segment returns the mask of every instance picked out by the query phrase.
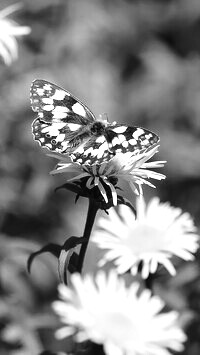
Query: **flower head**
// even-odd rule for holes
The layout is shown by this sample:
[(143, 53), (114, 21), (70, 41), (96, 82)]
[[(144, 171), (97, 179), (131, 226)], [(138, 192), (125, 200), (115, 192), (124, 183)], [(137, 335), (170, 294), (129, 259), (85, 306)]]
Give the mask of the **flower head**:
[(126, 206), (120, 206), (118, 215), (114, 209), (109, 210), (109, 216), (100, 218), (98, 225), (101, 229), (97, 229), (93, 235), (92, 241), (96, 243), (101, 249), (107, 249), (100, 263), (101, 267), (108, 261), (114, 261), (117, 268), (118, 273), (126, 273), (129, 269), (134, 276), (137, 272), (139, 266), (142, 262), (141, 274), (143, 278), (147, 278), (149, 273), (153, 273), (157, 270), (158, 264), (162, 264), (168, 271), (171, 275), (175, 275), (176, 271), (170, 259), (173, 255), (177, 256), (185, 260), (192, 260), (194, 257), (193, 253), (197, 252), (199, 236), (196, 234), (197, 230), (189, 213), (182, 213), (181, 209), (172, 207), (167, 203), (160, 203), (158, 198), (153, 198), (146, 207), (142, 195), (137, 200), (137, 220), (131, 210)]
[[(77, 186), (76, 189), (79, 195), (93, 198), (99, 202), (102, 202), (110, 207), (113, 205), (117, 205), (118, 198), (116, 190), (116, 186), (117, 180), (114, 176), (110, 176), (104, 175), (102, 169), (104, 169), (105, 163), (101, 165), (93, 165), (91, 166), (87, 165), (83, 165), (76, 163), (72, 162), (68, 156), (63, 156), (56, 154), (47, 154), (60, 160), (55, 169), (50, 174), (66, 173), (71, 174), (69, 173), (75, 174), (75, 177), (69, 179), (66, 181), (76, 183)], [(80, 193), (82, 189), (82, 194)]]
[(21, 7), (21, 4), (13, 4), (0, 11), (0, 54), (4, 61), (6, 65), (10, 65), (13, 61), (17, 59), (18, 55), (18, 47), (17, 42), (15, 37), (29, 34), (31, 30), (30, 27), (26, 26), (20, 26), (15, 22), (14, 21), (7, 18), (6, 17), (17, 10)]
[(186, 338), (183, 332), (177, 324), (178, 312), (159, 313), (165, 305), (159, 297), (152, 296), (150, 290), (143, 290), (138, 296), (139, 284), (134, 282), (129, 288), (125, 287), (124, 280), (118, 278), (113, 270), (107, 278), (103, 272), (98, 273), (94, 282), (91, 276), (87, 275), (83, 280), (79, 274), (72, 274), (72, 280), (73, 290), (63, 285), (59, 286), (61, 301), (54, 302), (53, 307), (60, 317), (62, 321), (66, 326), (57, 331), (57, 337), (61, 338), (75, 334), (75, 338), (78, 343), (89, 339), (95, 343), (102, 344), (107, 355), (168, 355), (171, 353), (166, 349), (172, 349), (178, 351), (183, 349), (183, 343)]
[(158, 146), (156, 146), (146, 151), (141, 154), (135, 155), (133, 153), (129, 152), (123, 154), (121, 153), (116, 154), (110, 161), (102, 163), (101, 165), (96, 164), (94, 165), (83, 165), (69, 161), (69, 158), (62, 155), (50, 155), (57, 158), (61, 161), (57, 165), (55, 170), (51, 172), (52, 174), (61, 173), (68, 173), (72, 172), (78, 174), (72, 179), (69, 181), (86, 178), (86, 188), (91, 189), (97, 187), (101, 195), (107, 204), (108, 200), (108, 195), (112, 197), (113, 205), (117, 205), (117, 193), (116, 189), (119, 188), (118, 184), (123, 180), (127, 181), (135, 194), (142, 194), (142, 185), (146, 184), (152, 187), (156, 187), (146, 179), (152, 178), (159, 180), (163, 179), (166, 177), (159, 173), (147, 169), (150, 168), (155, 168), (162, 167), (165, 162), (164, 161), (146, 162), (148, 160), (158, 151)]

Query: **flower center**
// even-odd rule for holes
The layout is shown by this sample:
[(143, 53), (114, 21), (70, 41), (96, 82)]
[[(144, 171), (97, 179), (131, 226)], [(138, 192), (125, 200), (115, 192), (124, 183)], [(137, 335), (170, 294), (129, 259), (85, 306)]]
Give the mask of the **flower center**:
[(137, 340), (139, 335), (135, 327), (134, 326), (133, 321), (130, 319), (125, 315), (119, 312), (107, 312), (109, 313), (104, 313), (98, 320), (98, 325), (99, 329), (104, 336), (109, 339), (113, 341), (116, 344), (126, 342), (127, 344), (134, 341), (134, 339)]
[(141, 224), (138, 223), (132, 231), (128, 233), (128, 237), (125, 243), (134, 253), (143, 253), (154, 252), (158, 250), (163, 250), (164, 242), (165, 242), (164, 235), (163, 231), (155, 227), (149, 225)]

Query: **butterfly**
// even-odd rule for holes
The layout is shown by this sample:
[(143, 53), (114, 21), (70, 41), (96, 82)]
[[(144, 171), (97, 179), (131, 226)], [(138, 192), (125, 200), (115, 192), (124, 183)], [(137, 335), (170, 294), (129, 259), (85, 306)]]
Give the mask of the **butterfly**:
[(37, 117), (32, 124), (32, 131), (34, 138), (42, 146), (54, 152), (60, 153), (69, 156), (73, 162), (85, 165), (101, 164), (113, 158), (116, 154), (121, 153), (131, 152), (136, 155), (144, 152), (159, 142), (159, 137), (154, 133), (146, 129), (139, 127), (131, 127), (123, 124), (111, 123), (101, 117), (97, 119), (87, 106), (69, 92), (54, 84), (44, 80), (37, 79), (32, 82), (30, 93), (31, 106), (34, 112), (37, 112)]

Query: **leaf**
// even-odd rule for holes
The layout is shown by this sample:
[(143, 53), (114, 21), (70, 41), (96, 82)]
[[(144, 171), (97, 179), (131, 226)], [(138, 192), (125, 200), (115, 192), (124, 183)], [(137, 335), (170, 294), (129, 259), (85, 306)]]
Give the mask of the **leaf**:
[(86, 239), (87, 238), (73, 236), (68, 239), (67, 240), (62, 247), (58, 261), (58, 270), (60, 279), (63, 283), (67, 284), (67, 270), (71, 273), (77, 271), (77, 266), (79, 249), (78, 246), (83, 243)]
[[(70, 274), (72, 270), (76, 271), (76, 265), (71, 261), (74, 260), (74, 259), (77, 260), (78, 258), (78, 254), (75, 253), (75, 250), (78, 251), (78, 247), (77, 246), (74, 248), (69, 250), (65, 250), (63, 249), (60, 254), (60, 256), (58, 262), (58, 269), (60, 281), (65, 284), (67, 284), (67, 273), (69, 270)], [(72, 269), (71, 266), (71, 265), (73, 265)], [(73, 259), (72, 258), (73, 256)]]
[(71, 236), (73, 237), (68, 238), (62, 246), (57, 244), (52, 243), (48, 244), (30, 255), (27, 262), (27, 267), (29, 274), (31, 270), (32, 263), (36, 256), (48, 252), (55, 256), (58, 260), (58, 269), (59, 275), (61, 282), (66, 283), (67, 283), (67, 272), (68, 270), (71, 274), (77, 270), (76, 268), (78, 256), (74, 251), (78, 251), (78, 245), (83, 243), (86, 239), (82, 237)]
[(49, 252), (56, 257), (59, 258), (59, 257), (61, 250), (62, 247), (60, 245), (52, 243), (50, 243), (43, 247), (39, 250), (35, 252), (30, 255), (27, 261), (27, 267), (29, 274), (31, 270), (31, 267), (32, 263), (36, 256), (37, 256), (44, 253)]

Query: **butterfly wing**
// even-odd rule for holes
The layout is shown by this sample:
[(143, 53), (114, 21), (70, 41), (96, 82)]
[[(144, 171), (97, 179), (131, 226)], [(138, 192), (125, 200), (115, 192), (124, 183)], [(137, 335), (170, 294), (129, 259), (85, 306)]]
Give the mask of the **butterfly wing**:
[(126, 154), (124, 153), (130, 152), (134, 155), (141, 154), (150, 149), (158, 143), (160, 139), (156, 134), (149, 130), (143, 128), (137, 127), (132, 127), (124, 125), (116, 124), (111, 124), (106, 127), (105, 134), (97, 136), (91, 136), (89, 140), (81, 146), (77, 147), (71, 155), (72, 160), (81, 164), (84, 165), (102, 164), (104, 162), (108, 161), (113, 158), (116, 154), (121, 153)]
[[(44, 80), (36, 80), (32, 83), (30, 96), (32, 109), (38, 114), (32, 125), (32, 129), (34, 137), (41, 145), (53, 151), (70, 155), (73, 161), (85, 165), (101, 164), (109, 160), (118, 153), (122, 153), (131, 152), (135, 155), (142, 153), (150, 148), (159, 142), (159, 137), (154, 133), (148, 130), (138, 127), (131, 127), (124, 125), (104, 123), (95, 119), (95, 117), (88, 107), (70, 93), (56, 85)], [(99, 125), (99, 132), (97, 128), (94, 133), (91, 129), (93, 123)]]
[(145, 129), (141, 127), (134, 127), (123, 125), (116, 124), (111, 126), (108, 130), (108, 136), (111, 141), (110, 149), (114, 154), (118, 153), (122, 153), (131, 152), (135, 155), (140, 154), (144, 152), (153, 146), (159, 143), (160, 139), (155, 133), (149, 130)]
[(72, 154), (70, 156), (73, 161), (78, 163), (82, 165), (93, 165), (97, 164), (101, 165), (102, 163), (110, 160), (115, 154), (114, 152), (110, 151), (109, 147), (110, 145), (106, 138), (106, 136), (102, 134), (102, 135), (97, 136), (91, 135), (87, 142), (85, 142), (74, 150)]
[[(81, 135), (86, 141), (88, 138), (88, 125), (95, 121), (95, 117), (88, 107), (70, 93), (56, 85), (44, 80), (35, 80), (32, 84), (30, 94), (31, 106), (34, 112), (37, 112), (38, 116), (34, 121), (32, 125), (32, 131), (35, 139), (43, 146), (53, 151), (61, 153), (68, 149), (72, 149), (71, 140), (75, 146), (81, 144)], [(79, 139), (75, 139), (76, 135)]]

